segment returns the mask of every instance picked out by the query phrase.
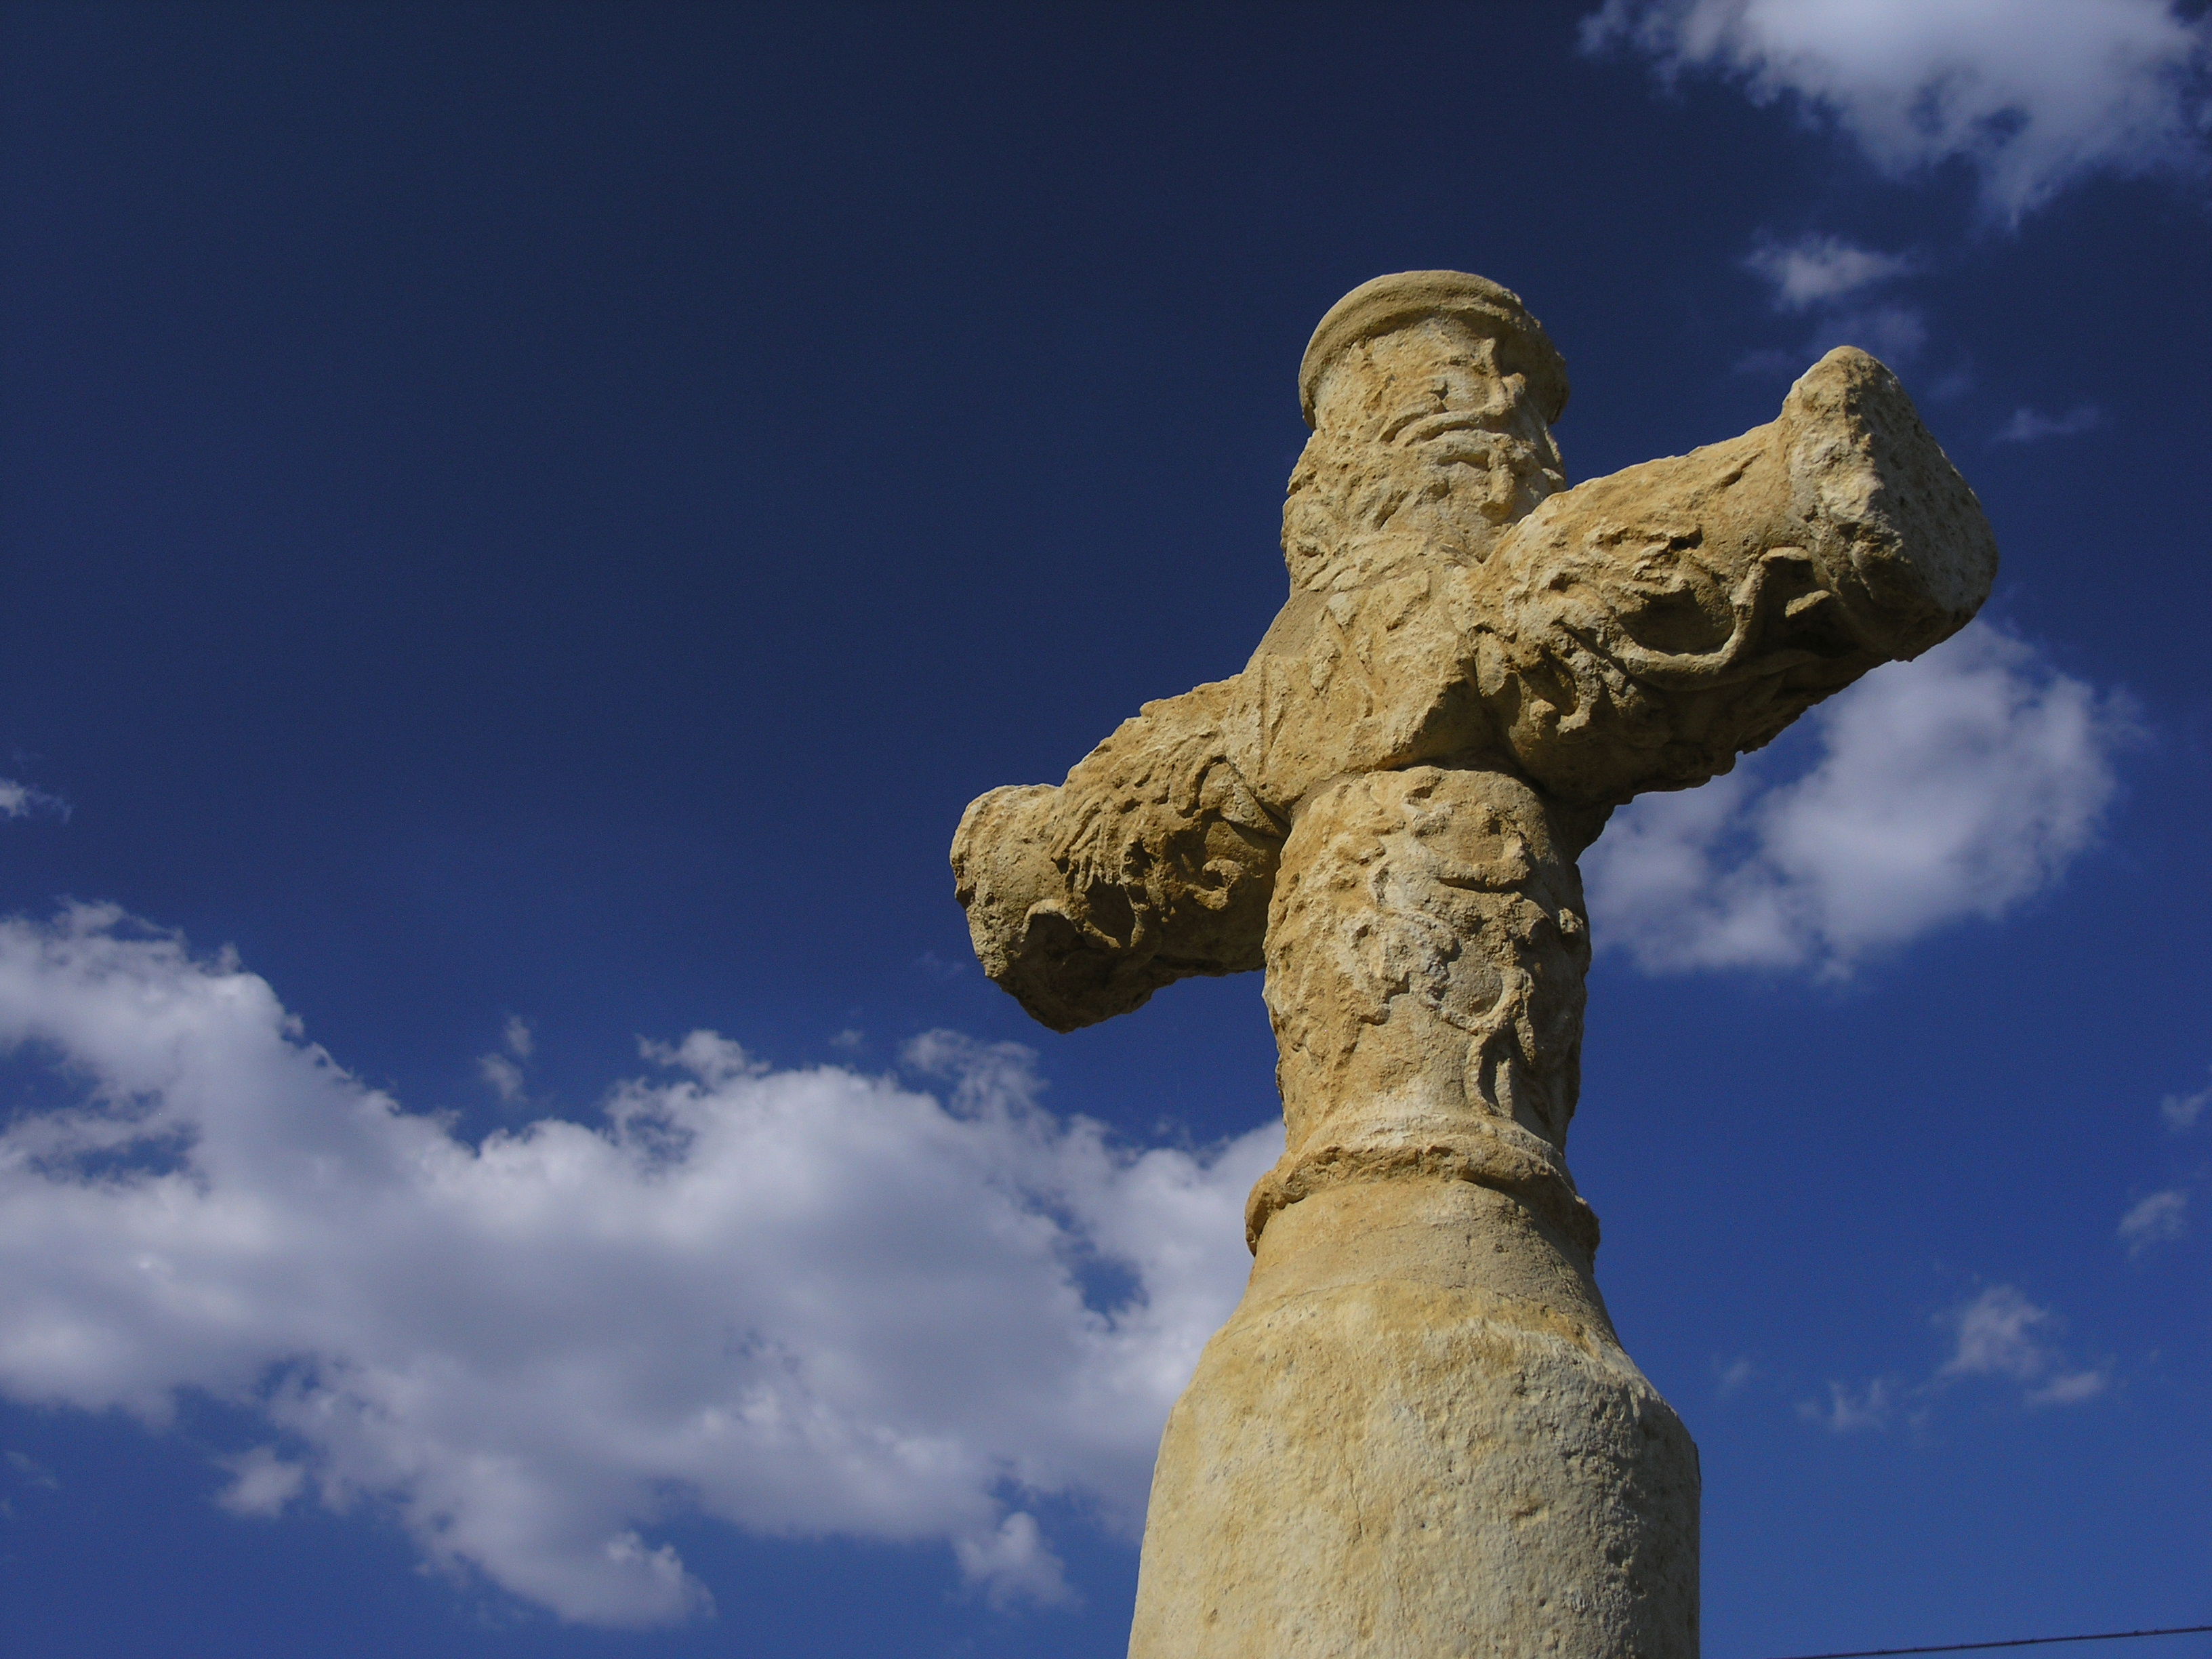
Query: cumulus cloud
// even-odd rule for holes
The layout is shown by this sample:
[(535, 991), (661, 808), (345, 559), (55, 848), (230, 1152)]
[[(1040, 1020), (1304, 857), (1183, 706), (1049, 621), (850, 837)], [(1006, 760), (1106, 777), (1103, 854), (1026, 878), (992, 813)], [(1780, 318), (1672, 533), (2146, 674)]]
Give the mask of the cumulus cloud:
[(2046, 416), (2028, 407), (2019, 407), (1992, 438), (1994, 443), (2030, 443), (2049, 437), (2074, 435), (2101, 425), (2102, 412), (2094, 404), (2083, 404), (2061, 416)]
[(2153, 1245), (2180, 1237), (2187, 1231), (2187, 1211), (2190, 1194), (2185, 1189), (2173, 1188), (2150, 1194), (2130, 1207), (2122, 1218), (2118, 1229), (2119, 1237), (2128, 1244), (2130, 1256), (2136, 1256)]
[(1613, 0), (1582, 24), (1586, 50), (1625, 46), (1649, 55), (1666, 80), (1703, 70), (1741, 82), (1755, 103), (1788, 100), (1849, 136), (1880, 169), (1900, 176), (1958, 161), (1975, 170), (1985, 212), (2012, 223), (2069, 185), (2095, 173), (2139, 175), (2164, 171), (2200, 175), (2203, 169), (2212, 28), (2203, 17), (2186, 21), (2163, 0)]
[[(1771, 752), (1694, 791), (1643, 797), (1621, 811), (1583, 860), (1596, 940), (1653, 972), (1747, 967), (1846, 974), (1861, 958), (1966, 917), (1997, 918), (2049, 884), (2094, 841), (2118, 785), (2112, 758), (2133, 730), (2121, 702), (2049, 666), (2027, 642), (1978, 623), (1913, 663), (1887, 665), (1816, 709)], [(1810, 750), (1811, 763), (1793, 778), (1782, 763)]]
[(569, 1620), (631, 1626), (684, 1618), (708, 1600), (656, 1527), (678, 1515), (708, 1516), (763, 1534), (939, 1542), (988, 1595), (1054, 1601), (1067, 1593), (1055, 1555), (1025, 1503), (1058, 1493), (1116, 1527), (1137, 1522), (1164, 1412), (1243, 1287), (1242, 1196), (1280, 1145), (1273, 1127), (1202, 1152), (1117, 1146), (1096, 1124), (1042, 1110), (1026, 1051), (933, 1036), (914, 1059), (951, 1084), (940, 1095), (837, 1066), (775, 1072), (709, 1031), (649, 1053), (656, 1069), (615, 1088), (597, 1122), (545, 1119), (471, 1143), (362, 1083), (307, 1038), (264, 980), (105, 908), (76, 907), (47, 923), (0, 921), (0, 1047), (82, 1085), (75, 1103), (23, 1112), (0, 1131), (0, 1389), (21, 1401), (130, 1411), (158, 1428), (188, 1389), (257, 1411), (264, 1442), (231, 1458), (225, 1508), (266, 1516), (299, 1501), (386, 1504), (434, 1564), (470, 1570)]

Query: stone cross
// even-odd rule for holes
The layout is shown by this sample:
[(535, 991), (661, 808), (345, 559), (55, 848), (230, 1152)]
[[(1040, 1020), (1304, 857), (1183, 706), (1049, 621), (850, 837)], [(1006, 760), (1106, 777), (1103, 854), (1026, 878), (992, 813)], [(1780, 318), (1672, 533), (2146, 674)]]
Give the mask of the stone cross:
[(1989, 591), (1996, 550), (1978, 504), (1882, 364), (1849, 347), (1828, 354), (1791, 388), (1775, 422), (1726, 441), (1568, 488), (1550, 428), (1567, 398), (1563, 359), (1515, 295), (1477, 276), (1432, 270), (1378, 277), (1348, 294), (1319, 324), (1299, 373), (1310, 439), (1290, 479), (1282, 532), (1291, 596), (1241, 674), (1145, 707), (1054, 786), (995, 789), (967, 810), (951, 854), (977, 952), (991, 976), (1057, 1031), (1127, 1012), (1176, 978), (1264, 969), (1288, 1146), (1247, 1206), (1251, 1281), (1170, 1419), (1156, 1468), (1141, 1561), (1132, 1659), (1695, 1659), (1698, 1644), (1698, 1453), (1679, 1419), (1620, 1348), (1591, 1273), (1599, 1229), (1563, 1158), (1577, 1094), (1589, 933), (1576, 858), (1632, 795), (1700, 784), (1880, 662), (1913, 656), (1962, 627)]

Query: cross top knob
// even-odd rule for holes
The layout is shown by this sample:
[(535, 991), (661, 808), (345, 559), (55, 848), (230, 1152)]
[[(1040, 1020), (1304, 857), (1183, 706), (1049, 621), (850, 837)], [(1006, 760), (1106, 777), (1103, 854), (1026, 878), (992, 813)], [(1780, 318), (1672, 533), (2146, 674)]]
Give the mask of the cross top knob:
[(1436, 270), (1380, 276), (1352, 289), (1325, 313), (1307, 345), (1298, 372), (1301, 403), (1309, 427), (1318, 427), (1316, 408), (1322, 375), (1347, 348), (1431, 319), (1456, 323), (1468, 335), (1491, 339), (1498, 349), (1498, 372), (1521, 377), (1545, 423), (1557, 422), (1570, 396), (1565, 360), (1517, 295), (1480, 276)]
[(958, 892), (985, 969), (1044, 1024), (1063, 1031), (1133, 1010), (1176, 978), (1265, 969), (1287, 1146), (1247, 1206), (1254, 1279), (1169, 1423), (1148, 1521), (1132, 1659), (1473, 1654), (1694, 1659), (1697, 1458), (1686, 1431), (1619, 1347), (1590, 1272), (1598, 1226), (1567, 1170), (1590, 942), (1577, 858), (1627, 799), (1704, 782), (1873, 666), (1918, 653), (1965, 624), (1989, 592), (1997, 555), (1982, 510), (1887, 368), (1852, 347), (1831, 351), (1791, 388), (1776, 420), (1736, 438), (1569, 488), (1550, 427), (1568, 397), (1564, 360), (1516, 295), (1479, 276), (1430, 270), (1376, 278), (1329, 309), (1304, 356), (1298, 389), (1312, 434), (1291, 477), (1283, 520), (1290, 596), (1240, 674), (1144, 707), (1055, 785), (995, 789), (968, 808), (951, 851)]

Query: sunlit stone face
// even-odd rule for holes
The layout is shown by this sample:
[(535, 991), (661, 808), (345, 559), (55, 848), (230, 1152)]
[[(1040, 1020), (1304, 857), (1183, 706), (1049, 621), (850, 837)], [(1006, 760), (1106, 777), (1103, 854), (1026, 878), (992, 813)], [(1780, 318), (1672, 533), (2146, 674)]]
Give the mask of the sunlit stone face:
[(1431, 317), (1359, 342), (1343, 351), (1323, 374), (1316, 398), (1316, 430), (1291, 476), (1285, 514), (1285, 550), (1294, 583), (1311, 588), (1356, 585), (1420, 556), (1475, 563), (1486, 556), (1498, 532), (1565, 485), (1563, 464), (1523, 376), (1500, 365), (1498, 340), (1455, 319)]
[(1765, 427), (1566, 490), (1544, 416), (1565, 397), (1564, 369), (1510, 293), (1461, 272), (1378, 277), (1324, 317), (1299, 375), (1316, 430), (1291, 479), (1284, 543), (1295, 587), (1243, 672), (1145, 705), (1056, 785), (996, 789), (969, 807), (952, 848), (957, 889), (987, 971), (1057, 1030), (1124, 1014), (1175, 979), (1263, 967), (1286, 1127), (1284, 1157), (1255, 1186), (1245, 1218), (1257, 1259), (1239, 1311), (1207, 1345), (1155, 1462), (1131, 1659), (1332, 1659), (1345, 1654), (1697, 1659), (1698, 1456), (1686, 1431), (1619, 1346), (1589, 1273), (1597, 1224), (1565, 1168), (1564, 1138), (1576, 1101), (1589, 937), (1576, 860), (1619, 801), (1709, 779), (1887, 657), (1916, 653), (1964, 624), (1995, 574), (1996, 547), (1979, 507), (1886, 368), (1850, 347), (1823, 358)]

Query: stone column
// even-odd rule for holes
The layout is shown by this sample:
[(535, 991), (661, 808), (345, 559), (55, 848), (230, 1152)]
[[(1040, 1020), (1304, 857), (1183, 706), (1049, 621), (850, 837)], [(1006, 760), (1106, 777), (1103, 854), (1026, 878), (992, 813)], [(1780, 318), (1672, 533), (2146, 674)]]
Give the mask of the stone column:
[(1568, 1176), (1562, 1148), (1574, 1102), (1588, 945), (1574, 842), (1526, 783), (1495, 771), (1421, 767), (1340, 779), (1303, 804), (1283, 851), (1267, 935), (1267, 995), (1279, 1042), (1289, 1150), (1252, 1196), (1256, 1258), (1249, 1289), (1171, 1416), (1154, 1476), (1131, 1659), (1695, 1659), (1698, 1650), (1698, 1459), (1687, 1431), (1621, 1349), (1590, 1273), (1597, 1227)]

